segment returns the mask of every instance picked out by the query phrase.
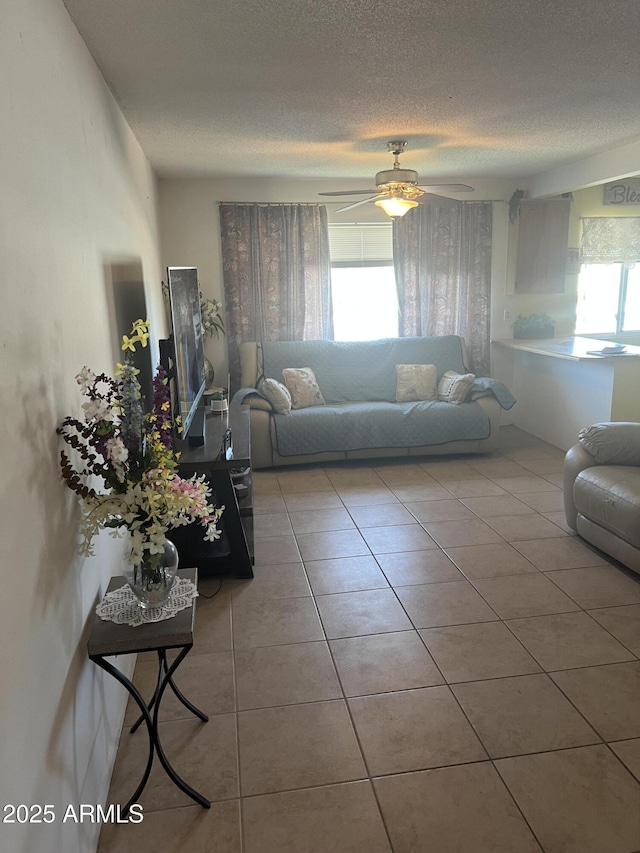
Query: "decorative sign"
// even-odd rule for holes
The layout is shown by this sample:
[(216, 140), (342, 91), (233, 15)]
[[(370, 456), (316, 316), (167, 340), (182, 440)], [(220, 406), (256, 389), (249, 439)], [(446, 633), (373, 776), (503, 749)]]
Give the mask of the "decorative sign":
[(630, 178), (610, 183), (604, 185), (604, 190), (603, 205), (640, 205), (640, 178)]

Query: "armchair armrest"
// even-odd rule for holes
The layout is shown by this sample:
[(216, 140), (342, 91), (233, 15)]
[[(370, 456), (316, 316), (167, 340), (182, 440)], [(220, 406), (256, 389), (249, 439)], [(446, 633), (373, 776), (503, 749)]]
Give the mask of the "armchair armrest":
[(580, 431), (579, 436), (579, 443), (588, 451), (598, 464), (625, 465), (640, 466), (640, 423), (632, 422), (606, 422), (593, 425)]
[(563, 472), (563, 485), (566, 522), (576, 530), (577, 511), (574, 502), (573, 489), (575, 481), (581, 471), (589, 467), (601, 465), (617, 465), (640, 466), (640, 423), (628, 422), (606, 422), (593, 425), (580, 431), (578, 444), (574, 445), (566, 454)]
[(565, 515), (567, 522), (574, 530), (576, 529), (577, 511), (574, 501), (573, 492), (574, 482), (581, 471), (589, 467), (597, 465), (596, 461), (592, 455), (579, 443), (569, 449), (565, 457), (563, 471), (563, 488)]

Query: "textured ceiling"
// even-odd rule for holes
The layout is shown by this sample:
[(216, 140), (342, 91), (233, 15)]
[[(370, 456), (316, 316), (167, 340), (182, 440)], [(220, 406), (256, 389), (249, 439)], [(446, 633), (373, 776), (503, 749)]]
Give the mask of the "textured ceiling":
[(162, 175), (250, 176), (268, 178), (366, 178), (391, 165), (385, 142), (400, 137), (410, 140), (402, 165), (418, 170), (422, 180), (531, 176), (595, 152), (640, 139), (640, 64), (638, 57), (640, 2), (632, 0), (409, 0), (396, 4), (380, 0), (64, 0), (68, 10), (154, 168)]

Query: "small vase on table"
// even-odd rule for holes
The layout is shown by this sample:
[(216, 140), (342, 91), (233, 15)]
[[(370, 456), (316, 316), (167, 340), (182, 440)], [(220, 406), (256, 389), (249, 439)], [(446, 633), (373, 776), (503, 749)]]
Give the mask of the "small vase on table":
[(178, 553), (174, 543), (167, 539), (164, 545), (164, 551), (159, 554), (151, 554), (145, 549), (143, 559), (139, 562), (126, 564), (124, 572), (125, 579), (136, 597), (141, 608), (159, 607), (166, 603), (170, 595), (178, 567)]

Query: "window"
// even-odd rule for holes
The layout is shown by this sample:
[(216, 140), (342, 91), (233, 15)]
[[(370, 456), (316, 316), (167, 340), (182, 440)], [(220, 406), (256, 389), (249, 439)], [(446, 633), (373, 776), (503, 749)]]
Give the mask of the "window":
[(631, 331), (640, 331), (640, 217), (599, 217), (582, 219), (583, 237), (583, 263), (579, 277), (576, 332), (580, 334), (618, 334)]
[(576, 329), (577, 334), (617, 334), (624, 332), (640, 330), (640, 263), (612, 263), (610, 264), (583, 264), (581, 270), (578, 283), (578, 299)]
[(392, 222), (385, 223), (329, 224), (329, 236), (331, 263), (331, 285), (333, 313), (334, 339), (338, 341), (370, 340), (398, 336), (398, 308), (396, 286), (393, 264)]

